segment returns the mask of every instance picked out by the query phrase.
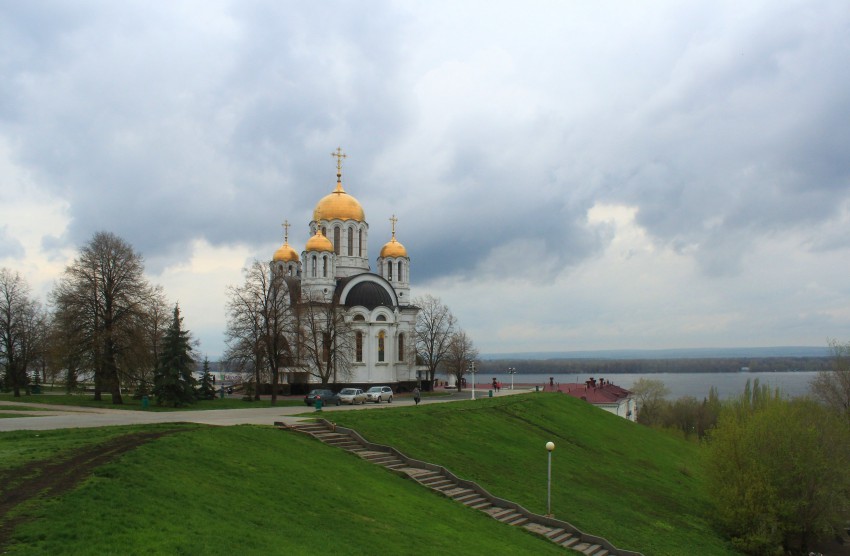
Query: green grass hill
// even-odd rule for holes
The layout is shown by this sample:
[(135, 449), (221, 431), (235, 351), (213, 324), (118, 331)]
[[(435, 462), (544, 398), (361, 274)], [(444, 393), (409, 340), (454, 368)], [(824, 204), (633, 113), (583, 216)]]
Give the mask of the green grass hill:
[[(562, 554), (566, 551), (521, 529), (509, 527), (346, 452), (298, 434), (257, 426), (223, 427), (180, 426), (181, 432), (156, 438), (94, 469), (91, 475), (72, 490), (53, 497), (46, 491), (0, 516), (0, 550), (10, 554), (372, 554)], [(391, 444), (410, 456), (444, 465), (462, 477), (477, 481), (495, 495), (517, 501), (536, 513), (546, 512), (546, 441), (554, 441), (552, 507), (555, 516), (623, 547), (650, 555), (734, 554), (710, 526), (710, 510), (703, 488), (698, 446), (627, 422), (567, 396), (541, 393), (453, 403), (326, 413), (326, 417), (356, 429), (373, 442)], [(0, 433), (0, 498), (32, 478), (40, 465), (70, 457), (72, 453), (131, 432), (163, 430), (163, 426)]]
[(554, 442), (552, 481), (552, 514), (594, 535), (603, 536), (617, 546), (651, 555), (681, 556), (687, 554), (715, 555), (736, 553), (712, 527), (711, 508), (705, 492), (700, 446), (622, 419), (575, 398), (556, 393), (535, 393), (447, 404), (437, 404), (386, 411), (366, 411), (327, 413), (338, 424), (356, 429), (370, 441), (394, 446), (408, 456), (445, 466), (464, 479), (473, 480), (497, 496), (518, 502), (534, 513), (546, 514), (547, 441)]

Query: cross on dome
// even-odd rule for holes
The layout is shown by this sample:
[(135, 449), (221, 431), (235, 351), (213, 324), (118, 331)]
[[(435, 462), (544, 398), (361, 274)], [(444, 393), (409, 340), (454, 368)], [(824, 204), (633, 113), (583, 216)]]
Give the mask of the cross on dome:
[(331, 156), (337, 157), (337, 174), (338, 182), (341, 181), (341, 175), (342, 159), (347, 157), (348, 155), (342, 152), (339, 146), (336, 151), (331, 153)]

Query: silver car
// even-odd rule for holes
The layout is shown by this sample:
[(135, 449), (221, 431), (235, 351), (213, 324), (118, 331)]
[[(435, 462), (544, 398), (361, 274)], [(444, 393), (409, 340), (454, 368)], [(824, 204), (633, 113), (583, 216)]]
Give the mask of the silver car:
[(392, 403), (393, 397), (393, 390), (388, 386), (375, 386), (366, 391), (366, 401), (377, 403), (385, 400), (389, 403)]
[(366, 403), (366, 395), (361, 388), (344, 388), (338, 394), (340, 403), (353, 405)]

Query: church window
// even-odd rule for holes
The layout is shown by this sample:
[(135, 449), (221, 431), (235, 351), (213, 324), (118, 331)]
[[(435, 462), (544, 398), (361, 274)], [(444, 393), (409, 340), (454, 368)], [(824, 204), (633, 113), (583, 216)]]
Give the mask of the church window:
[(385, 322), (387, 321), (387, 317), (385, 315), (381, 314), (380, 314), (376, 317), (376, 321), (381, 322)]
[(398, 265), (397, 278), (398, 281), (403, 281), (403, 274), (402, 276), (403, 268), (403, 263), (402, 261), (398, 261)]
[(347, 234), (347, 255), (352, 257), (353, 253), (353, 228), (349, 226)]
[(365, 317), (362, 315), (359, 314), (354, 316), (353, 320), (357, 322), (361, 322), (365, 321)]
[(339, 255), (340, 253), (340, 230), (339, 226), (335, 226), (334, 229), (334, 250), (335, 254)]
[(385, 332), (381, 331), (378, 336), (378, 361), (381, 362), (385, 361)]
[(325, 226), (322, 226), (321, 228), (322, 232), (322, 236), (323, 234), (326, 238), (327, 236), (327, 230)]
[(399, 334), (398, 339), (398, 361), (404, 361), (404, 334)]
[(363, 362), (363, 333), (358, 331), (355, 336), (355, 361), (359, 362)]
[(387, 264), (387, 279), (390, 281), (394, 280), (393, 279), (393, 266), (391, 261), (390, 260)]
[(323, 277), (327, 277), (328, 275), (328, 259), (326, 255), (324, 258), (323, 256)]
[(363, 232), (361, 228), (359, 231), (358, 229), (358, 256), (361, 257), (363, 256), (362, 252), (363, 238)]
[(312, 258), (312, 277), (317, 277), (317, 259), (315, 255)]

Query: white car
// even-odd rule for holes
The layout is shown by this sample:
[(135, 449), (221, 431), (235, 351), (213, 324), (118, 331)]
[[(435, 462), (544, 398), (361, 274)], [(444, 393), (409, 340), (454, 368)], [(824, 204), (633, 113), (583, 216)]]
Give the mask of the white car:
[(377, 403), (385, 400), (389, 403), (392, 403), (393, 397), (393, 390), (388, 386), (373, 386), (366, 393), (366, 401)]
[(366, 395), (361, 388), (344, 388), (338, 394), (340, 403), (348, 404), (352, 405), (365, 403), (366, 399)]

